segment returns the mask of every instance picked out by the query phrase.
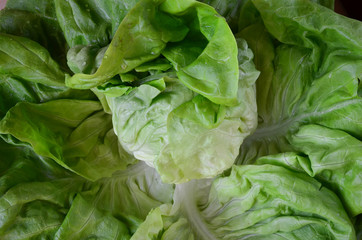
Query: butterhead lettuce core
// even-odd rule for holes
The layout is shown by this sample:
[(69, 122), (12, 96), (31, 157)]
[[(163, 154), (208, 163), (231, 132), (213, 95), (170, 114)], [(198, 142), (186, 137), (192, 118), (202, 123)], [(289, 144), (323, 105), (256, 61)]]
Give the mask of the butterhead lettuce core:
[[(71, 51), (68, 56), (69, 65), (78, 70), (83, 69), (88, 73), (78, 73), (65, 79), (67, 87), (84, 89), (91, 88), (97, 95), (102, 97), (112, 116), (114, 130), (123, 148), (135, 157), (156, 168), (165, 182), (178, 183), (201, 178), (212, 177), (231, 167), (238, 154), (239, 148), (244, 138), (256, 128), (256, 112), (254, 83), (259, 74), (252, 61), (253, 56), (244, 39), (234, 37), (226, 21), (210, 6), (194, 1), (140, 1), (125, 17), (102, 57), (100, 64), (91, 64), (88, 56), (99, 56), (102, 50), (93, 50), (88, 47)], [(89, 62), (90, 67), (82, 66), (83, 62)]]

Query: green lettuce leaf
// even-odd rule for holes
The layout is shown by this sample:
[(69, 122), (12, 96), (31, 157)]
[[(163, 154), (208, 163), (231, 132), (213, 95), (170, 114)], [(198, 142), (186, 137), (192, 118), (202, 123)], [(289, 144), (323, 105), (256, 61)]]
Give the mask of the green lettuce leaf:
[(156, 158), (166, 141), (167, 133), (167, 118), (170, 112), (184, 102), (189, 101), (194, 95), (194, 93), (181, 84), (177, 79), (169, 78), (165, 78), (166, 90), (162, 91), (151, 85), (145, 84), (136, 88), (127, 95), (114, 98), (112, 97), (106, 97), (112, 113), (114, 129), (123, 147), (128, 151), (133, 153), (136, 158), (147, 162), (151, 165)]
[(103, 112), (100, 103), (95, 101), (81, 100), (56, 100), (41, 104), (23, 103), (19, 103), (9, 111), (0, 123), (0, 130), (1, 134), (10, 134), (22, 141), (30, 144), (34, 149), (37, 154), (54, 159), (60, 165), (90, 180), (96, 180), (103, 177), (110, 176), (115, 171), (119, 169), (124, 169), (126, 166), (134, 161), (119, 145), (115, 134), (112, 127), (111, 116)]
[(219, 104), (232, 105), (236, 103), (238, 73), (237, 66), (237, 47), (233, 35), (224, 19), (218, 16), (215, 10), (207, 5), (192, 1), (184, 2), (154, 1), (144, 0), (135, 5), (128, 13), (121, 23), (103, 58), (102, 63), (95, 73), (91, 75), (83, 74), (76, 74), (71, 77), (67, 76), (66, 83), (68, 87), (85, 89), (98, 86), (108, 81), (116, 75), (126, 73), (138, 67), (142, 64), (160, 57), (161, 54), (174, 65), (181, 82), (194, 91)]
[(200, 95), (193, 97), (193, 99), (184, 103), (170, 113), (167, 120), (167, 133), (169, 137), (169, 144), (161, 151), (160, 155), (156, 161), (156, 167), (165, 181), (174, 181), (183, 182), (193, 179), (199, 178), (212, 177), (231, 167), (237, 155), (243, 139), (253, 132), (256, 126), (257, 116), (256, 112), (254, 83), (259, 74), (252, 62), (253, 55), (244, 40), (238, 39), (239, 47), (239, 65), (240, 77), (238, 91), (238, 104), (234, 107), (226, 107), (222, 105), (215, 104)]
[(7, 0), (5, 10), (21, 10), (29, 12), (32, 12), (41, 17), (47, 18), (50, 20), (56, 20), (56, 15), (54, 5), (52, 0), (39, 0), (27, 1), (11, 0)]
[(92, 237), (96, 237), (102, 239), (129, 239), (146, 217), (149, 212), (154, 208), (166, 203), (171, 203), (174, 189), (172, 185), (162, 183), (159, 176), (155, 170), (147, 166), (143, 162), (129, 167), (127, 170), (117, 172), (110, 178), (105, 178), (93, 183), (86, 184), (85, 190), (77, 195), (67, 215), (62, 224), (56, 233), (55, 239), (86, 239)]
[(82, 45), (77, 45), (77, 46), (70, 48), (68, 52), (67, 53), (67, 62), (70, 69), (75, 73), (82, 73), (93, 74), (100, 66), (104, 55), (106, 50), (107, 50), (108, 46), (101, 48), (95, 45), (90, 45), (86, 46)]
[(33, 82), (53, 86), (64, 86), (64, 80), (65, 76), (64, 73), (59, 66), (51, 57), (47, 50), (37, 43), (26, 38), (0, 33), (0, 74), (15, 76), (22, 79)]
[(57, 99), (69, 99), (90, 100), (94, 100), (95, 96), (91, 91), (78, 90), (70, 89), (66, 87), (61, 87), (49, 86), (42, 84), (28, 81), (15, 77), (17, 76), (1, 75), (0, 73), (0, 93), (1, 97), (0, 106), (0, 118), (3, 118), (7, 112), (19, 102), (42, 103)]
[(0, 107), (0, 117), (2, 118), (10, 108), (19, 102), (29, 102), (38, 103), (45, 102), (56, 99), (94, 99), (95, 95), (90, 91), (68, 89), (64, 84), (64, 73), (59, 66), (59, 64), (52, 59), (49, 52), (44, 47), (33, 41), (27, 38), (20, 37), (7, 34), (0, 33), (0, 54), (1, 58), (0, 63), (0, 92), (1, 96)]
[(104, 178), (95, 182), (90, 182), (63, 168), (50, 159), (38, 155), (28, 146), (16, 146), (0, 141), (0, 171), (3, 173), (0, 178), (0, 239), (77, 239), (93, 237), (105, 239), (129, 239), (130, 235), (135, 232), (150, 210), (166, 203), (171, 203), (174, 189), (174, 185), (168, 185), (161, 182), (160, 177), (155, 170), (142, 163), (134, 165), (126, 170), (117, 172), (109, 178)]
[[(181, 83), (177, 78), (163, 77), (161, 82), (165, 83), (165, 88), (155, 84), (156, 80), (154, 80), (135, 88), (127, 94), (117, 97), (106, 97), (108, 105), (112, 113), (114, 129), (122, 146), (138, 159), (145, 161), (156, 168), (165, 182), (179, 183), (197, 178), (212, 177), (231, 167), (238, 153), (239, 148), (244, 138), (255, 129), (256, 113), (254, 83), (259, 74), (252, 63), (253, 55), (244, 40), (238, 38), (239, 48), (239, 73), (238, 102), (236, 106), (232, 107), (216, 104), (201, 95), (196, 94)], [(157, 77), (156, 74), (149, 77)]]
[(177, 239), (306, 239), (355, 239), (355, 234), (353, 226), (338, 197), (331, 191), (321, 185), (318, 181), (303, 173), (297, 173), (281, 167), (266, 164), (261, 166), (254, 165), (234, 166), (230, 175), (217, 178), (212, 181), (195, 181), (184, 184), (177, 185), (174, 197), (174, 205), (163, 205), (152, 211), (131, 239), (167, 239), (171, 236)]
[(87, 239), (92, 238), (109, 240), (114, 239), (121, 240), (130, 239), (130, 233), (125, 223), (112, 216), (110, 213), (106, 213), (92, 207), (93, 206), (80, 196), (79, 194), (74, 200), (70, 209), (62, 225), (56, 233), (54, 239), (60, 240), (63, 239)]
[(245, 140), (238, 159), (238, 163), (251, 163), (261, 156), (295, 150), (288, 140), (288, 136), (298, 131), (301, 125), (316, 124), (330, 128), (344, 131), (361, 140), (362, 135), (361, 119), (362, 101), (359, 93), (359, 80), (362, 75), (362, 47), (361, 43), (362, 23), (339, 15), (326, 8), (314, 3), (306, 1), (269, 1), (255, 0), (253, 5), (248, 5), (251, 11), (259, 11), (262, 17), (243, 29), (241, 34), (248, 42), (255, 55), (255, 65), (261, 72), (260, 76), (256, 83), (257, 91), (257, 100), (259, 120), (258, 127), (254, 134)]
[(148, 166), (145, 163), (141, 162), (130, 166), (127, 169), (115, 172), (110, 178), (101, 179), (90, 185), (91, 191), (82, 193), (82, 197), (94, 206), (103, 211), (111, 212), (113, 216), (122, 218), (123, 217), (132, 216), (141, 220), (145, 219), (150, 210), (165, 203), (171, 203), (173, 198), (174, 186), (170, 184), (166, 184), (162, 182), (160, 176), (155, 169)]
[(96, 237), (102, 239), (129, 239), (152, 209), (166, 203), (171, 203), (174, 189), (172, 185), (162, 183), (159, 176), (155, 170), (147, 166), (143, 162), (129, 167), (127, 170), (117, 172), (110, 178), (105, 178), (93, 183), (86, 183), (85, 190), (77, 195), (67, 215), (62, 224), (56, 233), (55, 239), (86, 239), (92, 237)]
[(292, 170), (297, 171), (304, 172), (311, 176), (316, 178), (338, 194), (344, 204), (344, 206), (353, 217), (362, 213), (362, 204), (360, 200), (362, 197), (362, 191), (361, 187), (362, 181), (361, 175), (362, 167), (362, 142), (343, 131), (331, 129), (316, 125), (307, 125), (301, 127), (299, 131), (291, 137), (290, 142), (299, 153), (288, 152), (276, 155), (262, 157), (257, 160), (258, 163), (270, 163), (284, 166)]
[(8, 239), (52, 239), (56, 230), (60, 227), (70, 205), (74, 194), (83, 188), (84, 180), (69, 172), (62, 168), (49, 158), (39, 157), (29, 146), (16, 146), (8, 144), (0, 139), (0, 169), (1, 173), (0, 182), (0, 238), (5, 240)]
[(61, 177), (67, 177), (71, 176), (71, 173), (66, 171), (57, 164), (52, 160), (48, 158), (44, 158), (37, 155), (29, 146), (9, 144), (2, 140), (0, 140), (0, 150), (1, 154), (0, 159), (1, 161), (0, 166), (0, 170), (2, 174), (0, 178), (0, 194), (1, 196), (5, 193), (11, 188), (21, 183), (36, 181), (44, 181), (54, 179)]
[(181, 217), (174, 213), (171, 204), (165, 204), (155, 209), (151, 210), (144, 223), (139, 226), (139, 227), (131, 239), (133, 240), (144, 239), (169, 239), (190, 240), (194, 240), (195, 238), (191, 228), (186, 218)]
[(109, 1), (95, 0), (85, 0), (81, 1), (69, 0), (55, 0), (56, 14), (65, 37), (70, 47), (73, 47), (79, 45), (84, 45), (95, 44), (99, 46), (105, 46), (109, 44), (115, 33), (119, 25), (129, 10), (134, 7), (139, 0), (133, 0), (121, 1), (113, 0)]
[(69, 205), (72, 197), (82, 186), (80, 181), (73, 178), (68, 179), (59, 179), (51, 181), (41, 182), (25, 183), (17, 185), (5, 193), (0, 199), (1, 219), (0, 233), (1, 239), (32, 239), (51, 238), (61, 225), (66, 214), (66, 209)]
[[(239, 32), (239, 26), (245, 24), (244, 21), (245, 19), (241, 19), (244, 18), (239, 16), (245, 14), (249, 14), (252, 12), (245, 12), (244, 10), (243, 14), (241, 11), (243, 11), (244, 5), (250, 4), (251, 0), (202, 0), (199, 2), (203, 2), (215, 8), (216, 11), (225, 18), (228, 23), (228, 24), (233, 31), (235, 33)], [(334, 0), (311, 0), (309, 1), (314, 2), (326, 7), (327, 7), (333, 10), (334, 8)], [(247, 19), (247, 21), (250, 21), (250, 19)]]
[(199, 2), (203, 2), (215, 8), (215, 9), (219, 14), (223, 16), (234, 33), (238, 31), (238, 21), (240, 13), (240, 10), (247, 0), (202, 0)]
[(0, 13), (0, 32), (18, 36), (25, 37), (37, 42), (49, 51), (53, 59), (56, 60), (64, 71), (69, 71), (66, 64), (66, 57), (67, 45), (60, 27), (56, 18), (54, 1), (50, 0), (24, 1), (8, 0), (5, 8)]

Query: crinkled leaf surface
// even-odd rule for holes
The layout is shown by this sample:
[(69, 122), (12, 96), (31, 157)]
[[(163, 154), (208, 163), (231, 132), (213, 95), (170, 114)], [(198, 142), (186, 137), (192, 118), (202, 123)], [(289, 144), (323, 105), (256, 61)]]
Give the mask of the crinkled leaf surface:
[[(69, 87), (92, 88), (101, 101), (105, 111), (112, 114), (114, 128), (121, 144), (127, 152), (155, 167), (161, 174), (163, 180), (167, 182), (184, 182), (194, 178), (213, 177), (231, 166), (238, 153), (238, 149), (244, 138), (255, 129), (256, 115), (254, 82), (259, 75), (252, 62), (253, 55), (244, 40), (238, 38), (239, 51), (236, 51), (236, 41), (225, 21), (210, 6), (192, 1), (177, 2), (165, 1), (140, 1), (125, 17), (109, 47), (101, 48), (94, 45), (72, 47), (68, 54), (68, 65), (76, 74), (66, 80)], [(194, 167), (190, 168), (190, 162), (194, 162)], [(100, 65), (99, 57), (103, 57)], [(152, 41), (145, 41), (152, 37)]]
[[(132, 8), (121, 23), (114, 37), (103, 58), (102, 63), (93, 75), (77, 74), (65, 80), (68, 87), (85, 89), (98, 86), (108, 81), (117, 74), (128, 72), (142, 64), (164, 55), (175, 67), (180, 81), (194, 91), (219, 104), (232, 105), (236, 104), (237, 87), (238, 77), (237, 48), (235, 40), (225, 20), (217, 14), (215, 10), (209, 6), (195, 1), (182, 2), (156, 1), (142, 0)], [(190, 53), (189, 49), (193, 49)]]
[(346, 208), (353, 217), (362, 213), (362, 190), (361, 186), (362, 182), (361, 174), (362, 168), (362, 142), (343, 131), (331, 129), (317, 125), (307, 125), (301, 127), (297, 133), (291, 137), (290, 142), (299, 153), (288, 152), (276, 155), (262, 157), (257, 160), (258, 163), (270, 163), (284, 166), (294, 170), (307, 173), (311, 176), (316, 178), (338, 193)]
[(287, 151), (294, 149), (286, 138), (304, 124), (319, 124), (330, 128), (342, 130), (358, 138), (362, 136), (362, 121), (361, 117), (362, 101), (358, 94), (359, 84), (358, 78), (361, 78), (362, 70), (362, 24), (357, 21), (340, 16), (325, 8), (313, 3), (305, 1), (268, 1), (257, 0), (253, 2), (261, 15), (261, 19), (244, 28), (241, 32), (254, 52), (256, 67), (261, 70), (261, 74), (256, 83), (259, 121), (258, 128), (254, 134), (244, 141), (238, 163), (251, 163), (261, 156)]
[(331, 191), (321, 185), (318, 181), (303, 173), (296, 173), (285, 168), (266, 164), (264, 165), (234, 166), (229, 176), (220, 177), (212, 181), (195, 181), (184, 184), (177, 185), (174, 200), (174, 205), (163, 205), (151, 212), (135, 234), (131, 239), (167, 239), (170, 235), (179, 239), (306, 239), (355, 239), (355, 232), (346, 212), (337, 196)]
[(56, 15), (59, 19), (59, 23), (64, 33), (64, 35), (70, 47), (73, 47), (77, 45), (84, 45), (95, 44), (99, 46), (105, 46), (111, 41), (119, 25), (129, 10), (133, 8), (139, 0), (133, 0), (121, 1), (113, 0), (109, 1), (97, 0), (84, 0), (80, 1), (70, 0), (55, 0), (56, 11)]
[(21, 102), (42, 103), (57, 99), (68, 99), (91, 100), (95, 98), (95, 97), (91, 91), (78, 90), (70, 89), (66, 87), (47, 86), (43, 84), (30, 82), (19, 78), (6, 75), (0, 75), (0, 92), (1, 96), (0, 107), (0, 117), (3, 118), (8, 111), (18, 103)]
[(88, 179), (93, 180), (108, 176), (118, 169), (123, 169), (134, 160), (119, 146), (116, 136), (113, 131), (111, 120), (111, 116), (103, 112), (99, 102), (83, 100), (56, 100), (41, 104), (19, 103), (9, 111), (1, 122), (0, 132), (3, 134), (10, 134), (22, 141), (30, 144), (39, 155), (45, 156), (51, 158), (64, 167), (75, 172)]
[(2, 173), (0, 180), (1, 185), (0, 210), (0, 239), (80, 239), (92, 237), (103, 239), (128, 239), (151, 209), (165, 203), (170, 203), (172, 199), (174, 186), (162, 183), (156, 171), (142, 163), (135, 165), (124, 171), (119, 171), (110, 178), (104, 178), (95, 182), (90, 182), (64, 169), (49, 158), (41, 157), (34, 153), (29, 146), (14, 146), (1, 141), (0, 146), (1, 153), (0, 158), (1, 162), (0, 169)]
[(133, 153), (136, 158), (145, 161), (150, 165), (155, 167), (161, 175), (163, 180), (167, 182), (183, 182), (197, 178), (212, 177), (231, 167), (238, 153), (238, 149), (244, 138), (255, 129), (256, 113), (254, 83), (259, 74), (252, 62), (253, 55), (244, 40), (239, 39), (239, 71), (238, 104), (232, 107), (216, 104), (201, 95), (196, 94), (184, 85), (176, 78), (164, 77), (165, 90), (150, 83), (137, 87), (128, 94), (118, 97), (106, 97), (113, 116), (113, 126), (121, 144), (127, 151)]
[[(204, 1), (215, 7), (220, 15), (210, 7), (192, 0), (149, 1), (49, 0), (34, 0), (24, 1), (8, 0), (7, 8), (0, 13), (0, 98), (1, 136), (7, 143), (0, 139), (0, 239), (130, 239), (229, 239), (353, 239), (361, 234), (360, 200), (361, 99), (361, 23), (335, 14), (323, 6), (333, 8), (333, 0), (288, 0)], [(243, 145), (238, 163), (255, 163), (260, 165), (237, 166), (215, 179), (192, 181), (175, 187), (161, 182), (183, 182), (195, 178), (212, 177), (231, 166), (241, 143), (255, 128), (258, 106), (259, 128)], [(68, 66), (76, 75), (67, 78), (67, 85), (78, 88), (91, 88), (102, 103), (94, 100), (90, 91), (74, 91), (64, 86), (64, 73), (70, 73), (64, 61), (67, 48), (64, 37), (71, 48), (67, 55)], [(153, 169), (142, 162), (129, 166), (134, 160), (131, 154), (157, 168)], [(253, 63), (253, 54), (248, 46), (254, 51), (256, 68), (261, 71), (255, 92), (254, 83), (259, 74)], [(235, 40), (225, 22), (237, 33)], [(347, 214), (357, 218), (350, 220)]]
[(169, 139), (169, 143), (162, 151), (159, 157), (156, 161), (157, 168), (165, 181), (173, 181), (184, 182), (192, 179), (199, 178), (212, 177), (229, 168), (233, 163), (238, 153), (238, 150), (244, 138), (254, 131), (256, 121), (256, 114), (254, 80), (258, 77), (259, 73), (255, 68), (252, 62), (253, 55), (244, 40), (238, 39), (239, 47), (239, 65), (240, 77), (238, 91), (238, 104), (234, 107), (227, 107), (213, 103), (201, 95), (197, 95), (191, 100), (184, 103), (170, 113), (168, 117), (167, 130)]

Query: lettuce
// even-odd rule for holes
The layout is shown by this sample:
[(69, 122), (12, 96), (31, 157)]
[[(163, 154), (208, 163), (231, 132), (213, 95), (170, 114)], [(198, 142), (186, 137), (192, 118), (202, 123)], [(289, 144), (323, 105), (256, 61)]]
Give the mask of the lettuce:
[(117, 237), (123, 239), (129, 238), (151, 209), (163, 204), (170, 203), (173, 195), (174, 187), (161, 182), (159, 177), (154, 169), (148, 167), (144, 164), (136, 164), (124, 171), (116, 171), (110, 178), (106, 178), (93, 182), (87, 180), (63, 168), (47, 157), (40, 157), (28, 146), (16, 146), (0, 141), (1, 157), (1, 169), (2, 174), (0, 180), (1, 185), (0, 210), (0, 235), (2, 239), (67, 239), (71, 238), (78, 239), (93, 237), (104, 239), (113, 239)]
[(251, 104), (255, 98), (253, 84), (258, 74), (251, 62), (252, 56), (245, 42), (240, 40), (241, 47), (240, 52), (240, 76), (238, 92), (238, 104), (234, 108), (214, 103), (202, 96), (194, 93), (186, 87), (175, 78), (165, 77), (161, 79), (165, 89), (159, 90), (159, 86), (149, 83), (140, 86), (127, 95), (119, 97), (106, 97), (113, 116), (113, 126), (121, 144), (127, 151), (133, 153), (136, 158), (145, 161), (158, 170), (163, 180), (167, 182), (183, 182), (197, 178), (212, 177), (230, 167), (237, 155), (243, 139), (254, 130), (256, 119), (255, 105)]
[(194, 182), (178, 185), (174, 196), (174, 205), (163, 205), (152, 211), (131, 239), (175, 239), (178, 234), (182, 234), (180, 239), (304, 239), (306, 236), (311, 239), (353, 239), (355, 235), (354, 228), (337, 196), (331, 191), (323, 186), (316, 180), (303, 173), (297, 173), (286, 169), (282, 167), (265, 164), (265, 165), (234, 166), (228, 176), (216, 178), (213, 182)]
[[(361, 128), (362, 119), (359, 113), (362, 107), (362, 102), (360, 92), (360, 80), (362, 73), (362, 51), (361, 38), (362, 26), (360, 22), (339, 15), (319, 5), (302, 1), (258, 1), (252, 2), (256, 5), (245, 5), (244, 11), (260, 11), (260, 16), (241, 30), (241, 35), (245, 37), (254, 53), (256, 66), (261, 72), (256, 85), (258, 95), (257, 100), (259, 120), (258, 127), (254, 134), (244, 142), (238, 161), (240, 163), (251, 163), (261, 156), (295, 150), (287, 139), (303, 125), (314, 124), (344, 131), (360, 139), (362, 135)], [(278, 8), (277, 12), (269, 10)], [(311, 10), (317, 14), (310, 14)], [(272, 4), (273, 8), (267, 5)]]
[(0, 122), (0, 132), (3, 134), (10, 134), (21, 141), (28, 143), (33, 147), (34, 151), (40, 155), (54, 159), (60, 165), (90, 180), (97, 180), (103, 177), (110, 177), (115, 170), (125, 169), (128, 164), (134, 161), (119, 145), (116, 137), (112, 129), (111, 117), (102, 111), (102, 105), (97, 101), (59, 99), (40, 104), (19, 103), (9, 110), (5, 117)]
[(6, 8), (0, 11), (0, 239), (188, 239), (361, 239), (362, 193), (362, 121), (361, 117), (362, 105), (362, 23), (333, 13), (334, 0), (108, 0), (8, 0)]
[[(243, 26), (241, 33), (248, 41), (255, 54), (256, 67), (262, 70), (257, 83), (257, 92), (261, 93), (257, 99), (259, 119), (258, 128), (253, 135), (246, 139), (242, 147), (237, 162), (241, 164), (252, 163), (256, 161), (280, 163), (288, 168), (299, 169), (318, 179), (339, 194), (352, 217), (362, 213), (360, 197), (361, 169), (361, 155), (362, 119), (359, 113), (362, 108), (362, 101), (360, 93), (360, 79), (362, 75), (362, 49), (361, 40), (362, 25), (357, 21), (340, 16), (321, 6), (300, 1), (265, 1), (257, 0), (245, 6), (244, 12), (248, 8), (259, 11), (260, 16), (247, 26)], [(279, 10), (271, 13), (269, 4)], [(253, 38), (256, 32), (260, 34), (258, 38)], [(287, 16), (301, 16), (294, 19)], [(313, 11), (319, 14), (308, 14)]]
[(257, 160), (258, 163), (270, 163), (283, 166), (292, 170), (300, 172), (304, 172), (311, 176), (316, 178), (338, 194), (344, 203), (345, 208), (349, 211), (352, 216), (359, 215), (362, 211), (362, 207), (361, 198), (362, 190), (358, 184), (361, 180), (360, 175), (361, 170), (362, 142), (345, 132), (324, 127), (317, 125), (307, 125), (301, 127), (299, 131), (291, 137), (290, 143), (294, 146), (297, 152), (288, 152), (272, 155), (262, 157)]
[[(238, 153), (239, 148), (244, 138), (256, 128), (256, 113), (254, 83), (259, 73), (252, 62), (253, 56), (245, 41), (240, 38), (235, 39), (224, 19), (217, 15), (214, 9), (206, 5), (193, 1), (188, 1), (174, 5), (167, 1), (140, 1), (125, 17), (108, 47), (101, 48), (94, 45), (79, 45), (71, 49), (68, 54), (68, 64), (76, 74), (71, 77), (66, 77), (66, 85), (73, 88), (91, 88), (101, 100), (106, 111), (112, 114), (113, 128), (123, 148), (137, 159), (144, 161), (156, 168), (165, 182), (178, 183), (201, 178), (212, 177), (231, 167)], [(144, 24), (137, 24), (140, 20)], [(210, 24), (214, 29), (209, 29)]]

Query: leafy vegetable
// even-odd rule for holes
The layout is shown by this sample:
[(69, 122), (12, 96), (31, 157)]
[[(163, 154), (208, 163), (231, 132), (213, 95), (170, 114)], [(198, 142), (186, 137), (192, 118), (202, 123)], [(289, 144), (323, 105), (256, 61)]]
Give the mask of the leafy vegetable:
[[(178, 3), (177, 8), (168, 1), (162, 2), (140, 1), (125, 18), (108, 48), (100, 48), (94, 45), (73, 47), (68, 54), (68, 64), (77, 74), (66, 80), (69, 87), (86, 88), (94, 87), (93, 90), (101, 100), (105, 110), (112, 113), (114, 130), (122, 146), (137, 158), (156, 168), (164, 181), (178, 183), (197, 178), (212, 177), (233, 165), (243, 139), (255, 129), (256, 117), (254, 83), (259, 74), (252, 62), (253, 56), (244, 40), (238, 38), (237, 43), (224, 19), (219, 17), (211, 7), (194, 1)], [(209, 25), (214, 26), (214, 30), (209, 30)], [(135, 24), (142, 20), (146, 24)], [(190, 162), (194, 162), (194, 166), (190, 169)], [(120, 79), (113, 75), (120, 74)], [(79, 72), (94, 73), (90, 75)], [(151, 41), (146, 40), (153, 36)]]
[[(37, 103), (44, 102), (55, 99), (63, 99), (68, 98), (75, 99), (94, 99), (94, 95), (89, 91), (73, 90), (64, 86), (64, 72), (58, 63), (52, 58), (47, 50), (36, 42), (26, 38), (0, 33), (0, 54), (1, 58), (0, 75), (0, 90), (2, 98), (0, 104), (0, 114), (2, 118), (9, 109), (19, 102), (30, 102)], [(0, 18), (4, 18), (2, 14)], [(15, 22), (15, 27), (18, 25)]]
[(1, 179), (0, 218), (2, 219), (0, 225), (0, 235), (2, 239), (20, 239), (43, 238), (50, 238), (59, 227), (66, 213), (66, 209), (71, 203), (72, 196), (81, 189), (83, 180), (66, 171), (50, 159), (37, 156), (30, 147), (10, 145), (1, 140), (0, 142), (1, 156)]
[(11, 134), (21, 141), (30, 143), (36, 152), (41, 155), (52, 158), (62, 166), (73, 171), (86, 178), (92, 180), (96, 180), (103, 177), (109, 177), (116, 170), (125, 168), (128, 163), (132, 162), (132, 158), (127, 154), (118, 145), (117, 139), (112, 129), (111, 118), (108, 114), (104, 113), (100, 104), (95, 101), (67, 100), (55, 100), (40, 105), (25, 103), (20, 103), (11, 109), (0, 123), (0, 133), (5, 134)]
[(57, 63), (52, 60), (47, 50), (41, 47), (41, 46), (30, 40), (5, 34), (0, 34), (0, 55), (1, 63), (0, 74), (13, 75), (22, 79), (38, 83), (54, 86), (64, 86), (64, 74), (60, 69)]
[(165, 182), (183, 182), (193, 179), (208, 177), (212, 177), (230, 167), (233, 163), (243, 139), (254, 130), (256, 119), (255, 105), (253, 103), (255, 96), (253, 85), (258, 74), (251, 61), (253, 56), (244, 41), (239, 39), (240, 49), (239, 53), (240, 65), (240, 76), (238, 92), (238, 104), (234, 107), (215, 104), (201, 95), (196, 95), (176, 79), (164, 76), (165, 91), (149, 83), (140, 86), (127, 95), (114, 98), (106, 97), (113, 116), (113, 123), (114, 129), (123, 147), (134, 154), (136, 158), (147, 162), (156, 167)]
[(272, 163), (278, 165), (282, 165), (293, 170), (305, 172), (309, 175), (318, 179), (336, 192), (340, 194), (347, 210), (354, 216), (362, 212), (361, 195), (362, 194), (360, 186), (361, 178), (360, 174), (361, 170), (362, 142), (346, 133), (339, 130), (334, 130), (316, 125), (308, 125), (302, 127), (291, 139), (291, 143), (298, 150), (299, 154), (293, 153), (287, 153), (259, 158), (256, 162), (263, 163)]
[(0, 32), (7, 33), (13, 35), (25, 37), (37, 42), (49, 51), (50, 55), (59, 63), (61, 68), (66, 71), (68, 70), (65, 59), (67, 48), (63, 33), (61, 30), (56, 17), (54, 2), (49, 0), (25, 1), (8, 0), (5, 9), (0, 12)]
[(134, 7), (138, 0), (119, 1), (115, 0), (108, 1), (96, 0), (79, 1), (71, 0), (55, 0), (56, 15), (65, 37), (70, 47), (81, 45), (96, 44), (102, 46), (108, 45), (109, 42), (113, 37), (119, 25), (128, 11)]
[(117, 172), (110, 178), (106, 178), (91, 184), (88, 188), (88, 190), (78, 194), (67, 216), (55, 236), (56, 239), (67, 239), (71, 238), (80, 239), (96, 236), (102, 239), (128, 239), (151, 209), (163, 204), (171, 202), (173, 191), (173, 186), (162, 183), (154, 169), (148, 167), (141, 163), (133, 166), (124, 171)]
[[(329, 10), (313, 3), (302, 1), (259, 1), (253, 1), (261, 15), (261, 19), (242, 30), (242, 36), (246, 38), (255, 55), (256, 67), (262, 71), (257, 83), (257, 99), (259, 120), (258, 129), (243, 145), (239, 162), (250, 163), (256, 160), (260, 156), (293, 150), (287, 138), (302, 125), (309, 124), (317, 124), (345, 131), (357, 137), (362, 138), (361, 125), (362, 121), (360, 112), (362, 108), (362, 100), (358, 93), (359, 89), (359, 79), (362, 74), (362, 41), (361, 36), (362, 26), (360, 22), (334, 14)], [(279, 9), (272, 12), (267, 9)]]
[[(95, 236), (107, 239), (115, 234), (127, 239), (135, 230), (151, 209), (163, 203), (170, 203), (174, 186), (161, 183), (160, 178), (153, 169), (141, 164), (137, 164), (123, 172), (118, 170), (111, 178), (105, 178), (93, 183), (69, 172), (50, 159), (37, 156), (29, 147), (14, 146), (1, 141), (0, 146), (1, 152), (7, 155), (1, 155), (1, 179), (0, 216), (2, 220), (0, 226), (0, 235), (2, 239), (26, 239), (39, 238), (62, 239), (77, 238)], [(115, 196), (122, 197), (123, 201), (119, 201)], [(84, 227), (79, 231), (78, 226)], [(105, 223), (99, 225), (100, 221)]]
[[(174, 64), (179, 78), (186, 86), (210, 99), (216, 103), (229, 105), (235, 103), (238, 76), (236, 55), (237, 49), (234, 39), (225, 21), (211, 8), (193, 1), (181, 3), (174, 9), (174, 5), (166, 1), (152, 1), (144, 0), (137, 4), (123, 20), (106, 52), (101, 65), (94, 75), (77, 74), (71, 78), (67, 78), (67, 85), (74, 88), (90, 88), (102, 84), (117, 74), (128, 72), (141, 64), (163, 55)], [(198, 55), (188, 56), (188, 50), (191, 46)], [(178, 54), (184, 55), (181, 59)], [(200, 44), (205, 46), (200, 49)], [(210, 24), (213, 28), (209, 29)]]
[(306, 236), (311, 239), (354, 239), (354, 229), (337, 196), (331, 191), (325, 188), (317, 181), (303, 173), (297, 173), (281, 167), (266, 164), (259, 166), (234, 166), (229, 176), (221, 177), (214, 180), (211, 186), (206, 183), (194, 182), (178, 185), (176, 189), (173, 206), (163, 205), (151, 212), (135, 234), (131, 239), (171, 239), (181, 235), (181, 239), (304, 239)]
[(332, 239), (357, 239), (361, 238), (362, 194), (362, 119), (361, 80), (362, 72), (362, 23), (333, 13), (333, 0), (171, 0), (8, 0), (6, 8), (0, 11), (0, 239), (133, 239)]

